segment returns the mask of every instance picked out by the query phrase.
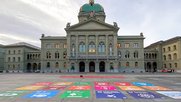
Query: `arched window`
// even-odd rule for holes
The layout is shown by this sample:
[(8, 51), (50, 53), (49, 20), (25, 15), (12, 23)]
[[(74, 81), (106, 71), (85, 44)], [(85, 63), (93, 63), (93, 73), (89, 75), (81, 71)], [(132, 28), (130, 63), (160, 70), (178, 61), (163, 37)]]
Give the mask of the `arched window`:
[(164, 55), (164, 60), (166, 60), (166, 55)]
[(50, 62), (47, 62), (47, 68), (50, 68)]
[(175, 67), (176, 69), (178, 65), (176, 64), (178, 63), (175, 63)]
[(63, 55), (64, 60), (67, 56), (67, 54), (66, 50), (63, 54)]
[(58, 68), (59, 67), (59, 63), (57, 61), (55, 64), (55, 68)]
[(89, 52), (91, 53), (95, 53), (96, 49), (96, 47), (94, 43), (92, 41), (89, 45)]
[(105, 44), (102, 42), (100, 42), (98, 48), (99, 53), (104, 53), (105, 51)]
[(178, 59), (177, 58), (177, 53), (174, 53), (174, 60)]
[(138, 51), (135, 51), (134, 54), (134, 58), (138, 58)]
[(113, 70), (114, 69), (113, 65), (114, 66), (112, 62), (110, 64), (110, 70)]
[(86, 49), (85, 43), (81, 42), (79, 45), (79, 52), (83, 53), (87, 50)]
[(125, 58), (129, 58), (130, 56), (130, 52), (128, 51), (126, 51), (125, 56)]
[(127, 63), (126, 61), (126, 67), (129, 67), (130, 66), (128, 61)]
[(58, 51), (56, 52), (55, 53), (55, 59), (59, 59), (60, 58), (59, 54), (60, 55)]
[(27, 57), (28, 61), (30, 59), (30, 55), (28, 53)]
[(52, 53), (48, 52), (46, 54), (47, 59), (50, 59), (51, 58), (51, 54)]
[(169, 60), (173, 59), (171, 58), (171, 54), (169, 54), (168, 57)]
[(138, 67), (138, 62), (135, 62), (135, 67)]

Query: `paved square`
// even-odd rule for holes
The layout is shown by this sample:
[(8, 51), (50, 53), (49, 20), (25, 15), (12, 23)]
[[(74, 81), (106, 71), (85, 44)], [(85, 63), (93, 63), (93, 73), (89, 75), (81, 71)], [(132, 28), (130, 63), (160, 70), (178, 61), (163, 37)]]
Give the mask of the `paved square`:
[[(8, 73), (10, 74), (0, 74), (1, 79), (0, 84), (0, 102), (104, 102), (161, 102), (181, 102), (181, 74), (172, 74), (168, 73), (162, 74), (158, 73), (152, 74), (147, 73), (137, 74), (121, 74), (123, 73), (115, 74), (98, 74), (94, 73), (90, 74), (81, 74), (85, 77), (80, 79), (80, 74), (49, 74), (14, 74)], [(98, 87), (102, 90), (98, 90), (97, 88)], [(75, 77), (69, 77), (73, 75)], [(60, 76), (64, 76), (63, 78)]]

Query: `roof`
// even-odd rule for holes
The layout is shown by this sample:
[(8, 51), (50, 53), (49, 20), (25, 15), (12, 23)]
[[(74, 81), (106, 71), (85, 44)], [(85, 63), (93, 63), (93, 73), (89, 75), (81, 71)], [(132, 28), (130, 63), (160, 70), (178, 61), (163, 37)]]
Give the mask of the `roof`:
[[(92, 19), (90, 19), (86, 21), (77, 23), (77, 24), (72, 25), (69, 27), (65, 28), (66, 31), (71, 30), (77, 27), (85, 24), (91, 22), (95, 22), (102, 25), (106, 26), (113, 29), (117, 31), (119, 30), (119, 27), (117, 26), (112, 25), (101, 21), (96, 20), (91, 18)], [(85, 30), (87, 30), (86, 28)]]
[(46, 36), (44, 37), (43, 37), (39, 40), (66, 40), (66, 37), (64, 36)]
[(181, 40), (181, 36), (177, 36), (177, 37), (172, 38), (164, 41), (163, 44), (176, 41), (179, 40)]
[(140, 39), (138, 38), (142, 39), (145, 39), (144, 36), (136, 35), (131, 35), (133, 36), (129, 35), (131, 36), (118, 36), (118, 39)]
[(104, 8), (99, 4), (91, 4), (93, 5), (89, 4), (85, 4), (81, 7), (80, 12), (90, 13), (91, 12), (97, 12), (95, 13), (100, 12), (104, 12)]
[(40, 50), (40, 48), (36, 46), (32, 45), (28, 43), (22, 42), (18, 42), (20, 43), (9, 44), (11, 45), (7, 45), (4, 47), (23, 47), (23, 46), (31, 48), (38, 50)]

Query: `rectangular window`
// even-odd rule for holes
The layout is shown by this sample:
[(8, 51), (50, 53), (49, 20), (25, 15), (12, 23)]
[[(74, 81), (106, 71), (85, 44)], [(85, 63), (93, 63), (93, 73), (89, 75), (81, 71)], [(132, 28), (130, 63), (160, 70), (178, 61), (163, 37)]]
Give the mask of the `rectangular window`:
[(66, 49), (67, 47), (66, 43), (65, 45), (64, 43), (63, 48)]
[(138, 43), (134, 43), (133, 47), (136, 48), (138, 48), (138, 46), (139, 48)]
[(173, 46), (174, 50), (178, 50), (177, 49), (176, 45)]
[(51, 44), (47, 44), (46, 47), (47, 48), (49, 49), (52, 48)]
[(121, 48), (121, 44), (119, 42), (117, 45), (117, 48)]
[(13, 62), (15, 62), (15, 57), (13, 57)]
[(18, 62), (22, 61), (21, 60), (20, 56), (19, 58), (18, 56)]
[(60, 44), (55, 44), (55, 48), (60, 48)]
[(171, 49), (172, 48), (168, 47), (168, 51), (171, 51)]
[(129, 48), (130, 46), (129, 42), (128, 44), (127, 42), (125, 45), (125, 48)]
[(11, 51), (9, 49), (8, 54), (11, 54)]
[(163, 48), (163, 52), (166, 52), (165, 48)]
[(8, 62), (12, 61), (11, 60), (10, 56), (9, 58), (8, 56)]
[(22, 53), (21, 52), (21, 50), (18, 50), (18, 54)]

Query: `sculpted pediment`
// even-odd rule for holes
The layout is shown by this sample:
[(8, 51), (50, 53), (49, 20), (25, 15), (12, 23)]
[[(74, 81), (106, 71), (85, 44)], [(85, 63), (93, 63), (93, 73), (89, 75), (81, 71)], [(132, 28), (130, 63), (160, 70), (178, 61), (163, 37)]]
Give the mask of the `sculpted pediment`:
[(76, 24), (76, 25), (71, 26), (68, 28), (65, 29), (67, 30), (112, 30), (119, 29), (119, 28), (112, 25), (106, 23), (93, 20), (89, 20), (91, 21), (88, 21)]

